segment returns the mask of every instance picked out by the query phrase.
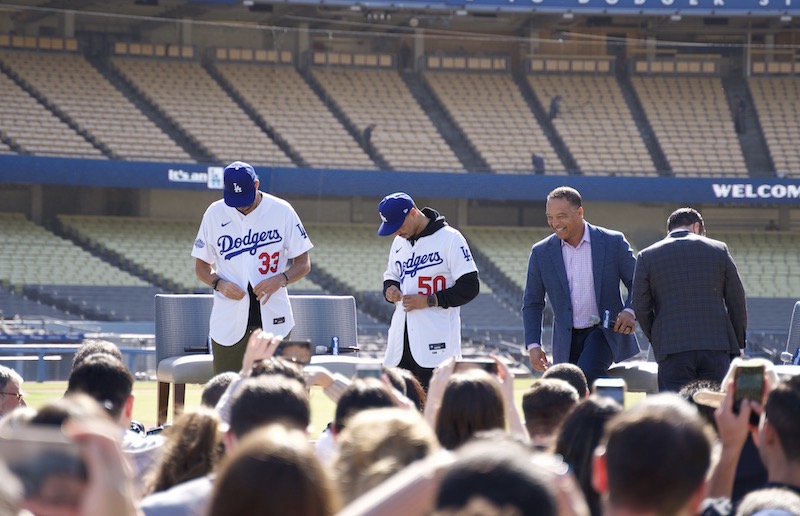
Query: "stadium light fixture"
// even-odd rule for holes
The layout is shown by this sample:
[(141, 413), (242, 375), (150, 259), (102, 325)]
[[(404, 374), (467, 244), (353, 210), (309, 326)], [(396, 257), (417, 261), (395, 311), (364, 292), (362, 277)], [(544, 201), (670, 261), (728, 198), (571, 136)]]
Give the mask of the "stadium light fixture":
[(792, 16), (785, 14), (780, 17), (780, 21), (783, 22), (791, 22), (792, 20)]
[(670, 20), (673, 21), (680, 21), (682, 20), (682, 16), (679, 14), (674, 14), (670, 16)]
[(565, 20), (570, 20), (574, 19), (574, 14), (571, 12), (567, 12), (563, 14), (562, 17)]

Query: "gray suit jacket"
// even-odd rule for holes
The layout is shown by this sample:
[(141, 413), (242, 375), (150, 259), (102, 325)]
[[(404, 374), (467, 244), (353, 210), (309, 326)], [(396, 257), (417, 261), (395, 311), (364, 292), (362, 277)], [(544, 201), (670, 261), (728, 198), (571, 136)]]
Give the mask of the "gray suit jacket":
[[(529, 259), (527, 278), (522, 307), (525, 344), (541, 343), (542, 321), (546, 293), (554, 313), (552, 353), (553, 363), (567, 362), (569, 358), (573, 325), (572, 306), (568, 281), (561, 251), (561, 240), (554, 234), (534, 244)], [(612, 317), (630, 305), (630, 294), (624, 304), (621, 294), (620, 281), (631, 291), (635, 260), (632, 249), (622, 233), (588, 224), (591, 242), (594, 283), (597, 306), (601, 317), (604, 310), (610, 310)], [(616, 363), (638, 354), (639, 348), (635, 334), (626, 335), (604, 328), (605, 337), (611, 348)]]
[(736, 355), (745, 345), (745, 333), (747, 322), (745, 292), (735, 264), (725, 243), (697, 235), (687, 231), (677, 231), (642, 251), (638, 255), (634, 278), (633, 307), (642, 330), (650, 340), (657, 360), (661, 360), (669, 354), (693, 350), (724, 350)]

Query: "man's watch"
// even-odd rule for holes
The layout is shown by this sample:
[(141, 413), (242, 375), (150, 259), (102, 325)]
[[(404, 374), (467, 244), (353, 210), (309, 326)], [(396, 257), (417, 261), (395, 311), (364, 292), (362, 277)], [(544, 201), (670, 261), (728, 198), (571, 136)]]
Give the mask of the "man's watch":
[(434, 294), (430, 294), (427, 298), (427, 303), (428, 307), (437, 307), (438, 305), (438, 299), (435, 293)]
[(212, 290), (216, 291), (217, 289), (218, 284), (222, 278), (218, 277), (211, 282), (211, 286)]

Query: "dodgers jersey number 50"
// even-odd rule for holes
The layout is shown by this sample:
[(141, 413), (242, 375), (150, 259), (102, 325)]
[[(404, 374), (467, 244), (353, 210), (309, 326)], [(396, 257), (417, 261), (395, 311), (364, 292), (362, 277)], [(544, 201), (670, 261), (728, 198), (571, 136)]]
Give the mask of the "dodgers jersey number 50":
[[(457, 279), (465, 274), (477, 271), (469, 246), (461, 233), (449, 226), (445, 226), (432, 234), (418, 239), (413, 247), (405, 238), (396, 236), (392, 244), (384, 279), (398, 281), (403, 295), (416, 294), (428, 295), (452, 287)], [(403, 331), (407, 327), (410, 349), (415, 360), (422, 367), (435, 367), (449, 356), (460, 356), (460, 307), (416, 309), (406, 313), (401, 303), (397, 303), (388, 335), (387, 351), (384, 362), (386, 366), (396, 366), (400, 362), (404, 340)]]
[[(247, 293), (248, 284), (255, 286), (264, 279), (281, 274), (285, 269), (288, 261), (310, 250), (313, 246), (297, 214), (288, 202), (262, 192), (262, 200), (254, 210), (245, 216), (234, 208), (228, 206), (221, 200), (211, 204), (204, 215), (191, 255), (213, 265), (221, 278), (235, 283)], [(250, 299), (247, 295), (241, 300), (230, 299), (216, 291), (210, 322), (210, 334), (213, 340), (221, 345), (230, 346), (239, 341), (247, 329)], [(260, 307), (263, 330), (285, 336), (295, 325), (286, 289), (279, 289)]]

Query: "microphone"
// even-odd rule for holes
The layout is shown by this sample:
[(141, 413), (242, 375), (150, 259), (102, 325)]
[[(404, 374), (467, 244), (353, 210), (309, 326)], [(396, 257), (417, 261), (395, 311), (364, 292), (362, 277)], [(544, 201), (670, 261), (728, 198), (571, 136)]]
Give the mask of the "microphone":
[(315, 347), (315, 354), (319, 355), (324, 354), (330, 354), (330, 350), (331, 349), (326, 346), (323, 345), (319, 345)]
[(600, 323), (601, 321), (600, 317), (596, 315), (593, 314), (589, 316), (589, 321), (590, 325), (594, 326)]
[(780, 359), (784, 364), (788, 364), (792, 362), (793, 360), (793, 355), (790, 353), (785, 351), (781, 353)]

